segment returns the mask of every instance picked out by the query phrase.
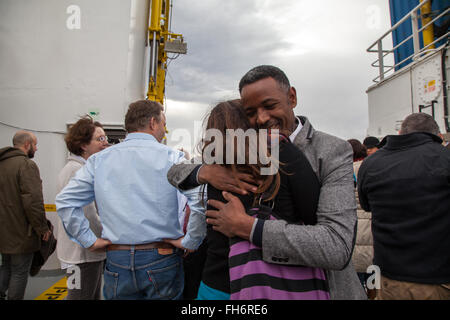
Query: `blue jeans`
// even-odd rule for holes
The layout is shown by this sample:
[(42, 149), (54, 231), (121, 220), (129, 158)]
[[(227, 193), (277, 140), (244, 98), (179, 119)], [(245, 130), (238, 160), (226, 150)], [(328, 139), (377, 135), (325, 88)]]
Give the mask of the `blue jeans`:
[(33, 253), (27, 253), (25, 254), (2, 254), (2, 261), (0, 261), (0, 300), (4, 300), (6, 297), (6, 291), (8, 300), (23, 300), (30, 270), (33, 258)]
[(178, 250), (170, 254), (162, 254), (158, 253), (158, 249), (140, 250), (135, 251), (133, 247), (131, 250), (127, 250), (107, 251), (107, 255), (104, 274), (104, 287), (103, 292), (106, 300), (118, 299), (122, 300), (181, 300), (184, 287), (184, 278), (182, 258)]

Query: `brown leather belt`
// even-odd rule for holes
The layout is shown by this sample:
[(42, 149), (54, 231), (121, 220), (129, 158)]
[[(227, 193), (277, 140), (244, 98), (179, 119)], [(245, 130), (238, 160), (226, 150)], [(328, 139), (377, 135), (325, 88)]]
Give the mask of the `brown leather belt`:
[[(175, 247), (168, 243), (162, 242), (153, 242), (153, 243), (134, 245), (134, 250), (139, 250), (158, 249), (175, 249)], [(122, 250), (130, 250), (133, 246), (133, 245), (112, 244), (107, 247), (107, 251)]]

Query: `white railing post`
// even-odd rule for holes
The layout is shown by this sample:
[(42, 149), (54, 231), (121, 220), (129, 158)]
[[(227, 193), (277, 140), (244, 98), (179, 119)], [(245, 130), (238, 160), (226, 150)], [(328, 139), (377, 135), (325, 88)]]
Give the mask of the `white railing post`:
[(417, 12), (415, 9), (411, 14), (412, 27), (413, 41), (414, 51), (414, 55), (418, 54), (420, 50), (420, 43), (418, 29), (419, 31), (418, 17)]
[(381, 39), (377, 41), (378, 53), (379, 71), (380, 78), (380, 82), (384, 80), (384, 57), (383, 52), (382, 41)]

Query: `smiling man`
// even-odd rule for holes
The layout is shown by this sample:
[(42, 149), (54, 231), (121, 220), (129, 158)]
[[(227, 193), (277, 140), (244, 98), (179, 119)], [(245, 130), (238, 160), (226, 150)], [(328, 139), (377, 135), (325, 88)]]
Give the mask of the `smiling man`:
[(317, 213), (317, 224), (312, 226), (290, 224), (282, 220), (271, 221), (258, 219), (247, 215), (241, 202), (231, 192), (243, 194), (255, 191), (254, 183), (243, 174), (239, 183), (235, 181), (232, 174), (223, 166), (213, 164), (200, 166), (181, 164), (172, 167), (168, 173), (169, 181), (178, 188), (190, 188), (207, 183), (224, 192), (224, 197), (228, 202), (222, 203), (213, 200), (209, 203), (219, 211), (207, 211), (208, 222), (213, 228), (229, 237), (236, 236), (249, 240), (262, 249), (264, 261), (271, 263), (316, 267), (325, 269), (332, 299), (365, 299), (366, 297), (353, 266), (350, 262), (355, 238), (356, 216), (356, 203), (354, 195), (352, 158), (352, 147), (345, 141), (314, 129), (307, 118), (302, 116), (296, 117), (293, 111), (297, 104), (297, 95), (283, 71), (276, 67), (263, 65), (253, 68), (240, 80), (239, 87), (242, 104), (252, 126), (258, 129), (278, 129), (288, 137), (305, 154), (320, 182), (321, 187)]

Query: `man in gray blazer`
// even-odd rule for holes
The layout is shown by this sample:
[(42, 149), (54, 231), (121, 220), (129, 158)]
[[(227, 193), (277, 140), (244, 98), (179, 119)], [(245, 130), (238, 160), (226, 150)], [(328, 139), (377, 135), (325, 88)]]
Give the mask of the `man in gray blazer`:
[[(284, 72), (274, 66), (258, 66), (249, 71), (241, 80), (239, 86), (242, 104), (252, 126), (259, 129), (278, 129), (290, 138), (293, 143), (306, 155), (321, 184), (321, 188), (317, 214), (318, 221), (316, 225), (294, 225), (282, 220), (265, 221), (247, 215), (238, 198), (225, 191), (224, 196), (228, 203), (213, 202), (218, 211), (207, 211), (208, 223), (213, 225), (213, 229), (221, 232), (228, 236), (237, 236), (262, 245), (263, 258), (266, 262), (288, 265), (301, 265), (326, 269), (332, 299), (363, 299), (367, 298), (351, 262), (356, 233), (356, 204), (354, 192), (352, 157), (353, 153), (350, 145), (345, 141), (314, 129), (306, 117), (296, 117), (293, 111), (297, 104), (296, 90), (291, 86)], [(241, 181), (237, 184), (227, 169), (219, 165), (178, 164), (172, 167), (168, 173), (168, 179), (177, 188), (189, 188), (198, 184), (208, 183), (221, 190), (244, 194), (255, 190), (251, 180), (245, 175), (240, 176)]]

